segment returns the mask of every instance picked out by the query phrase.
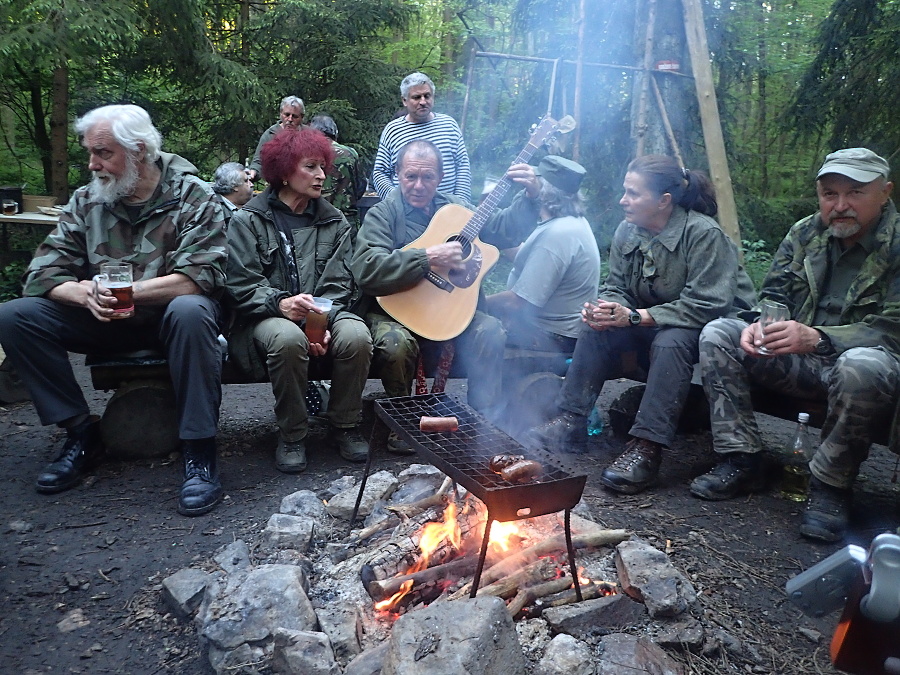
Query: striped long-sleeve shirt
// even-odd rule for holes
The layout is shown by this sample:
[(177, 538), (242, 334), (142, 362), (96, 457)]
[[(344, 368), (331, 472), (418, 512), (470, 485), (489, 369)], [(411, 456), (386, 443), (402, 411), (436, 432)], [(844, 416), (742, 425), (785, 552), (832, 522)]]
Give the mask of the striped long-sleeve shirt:
[(438, 188), (440, 192), (454, 194), (467, 202), (471, 202), (471, 175), (468, 155), (461, 131), (455, 120), (446, 114), (434, 113), (434, 119), (422, 124), (409, 122), (405, 116), (397, 118), (388, 123), (382, 132), (373, 167), (373, 183), (378, 194), (383, 200), (397, 183), (394, 167), (399, 150), (412, 140), (427, 140), (435, 144), (441, 152), (444, 172), (443, 179)]

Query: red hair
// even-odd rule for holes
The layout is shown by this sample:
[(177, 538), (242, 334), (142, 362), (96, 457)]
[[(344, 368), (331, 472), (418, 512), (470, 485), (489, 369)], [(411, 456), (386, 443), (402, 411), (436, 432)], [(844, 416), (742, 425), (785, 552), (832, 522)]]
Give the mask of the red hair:
[(301, 161), (305, 159), (323, 160), (326, 164), (325, 171), (326, 175), (332, 169), (335, 156), (331, 141), (321, 131), (305, 127), (300, 129), (284, 128), (264, 145), (261, 151), (262, 174), (265, 180), (276, 189), (293, 175)]

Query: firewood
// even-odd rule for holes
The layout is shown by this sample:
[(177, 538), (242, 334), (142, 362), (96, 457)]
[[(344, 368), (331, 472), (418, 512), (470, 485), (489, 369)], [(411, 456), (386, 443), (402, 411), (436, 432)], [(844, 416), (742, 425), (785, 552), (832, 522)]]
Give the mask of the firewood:
[[(579, 601), (574, 588), (563, 591), (555, 596), (550, 596), (538, 599), (531, 607), (525, 607), (523, 616), (528, 619), (540, 617), (545, 609), (574, 603)], [(594, 599), (616, 593), (615, 585), (608, 582), (593, 583), (581, 584), (582, 601)]]
[(520, 590), (515, 597), (507, 606), (510, 616), (514, 617), (527, 605), (533, 603), (536, 599), (565, 590), (573, 584), (571, 576), (566, 576)]
[(435, 494), (415, 502), (393, 506), (386, 507), (387, 511), (394, 513), (398, 517), (390, 517), (361, 530), (353, 532), (348, 538), (350, 543), (361, 542), (382, 531), (397, 526), (400, 522), (415, 516), (433, 506), (445, 505), (449, 500), (447, 494), (453, 484), (451, 479), (447, 476)]
[(372, 580), (366, 586), (366, 590), (373, 601), (378, 602), (389, 598), (400, 591), (402, 585), (407, 581), (412, 580), (413, 584), (410, 590), (419, 585), (449, 578), (464, 576), (473, 572), (477, 564), (477, 559), (473, 555), (462, 558), (458, 558), (447, 563), (434, 566), (418, 572), (398, 576), (383, 580)]
[(507, 576), (488, 585), (480, 587), (477, 592), (477, 596), (488, 595), (503, 597), (508, 597), (516, 593), (520, 587), (524, 587), (546, 579), (556, 573), (556, 565), (546, 559), (542, 558)]
[[(518, 569), (540, 557), (561, 551), (566, 552), (565, 534), (561, 533), (553, 537), (543, 540), (537, 544), (505, 558), (483, 572), (480, 584), (490, 584), (513, 573)], [(594, 548), (605, 545), (614, 545), (620, 543), (632, 535), (626, 530), (602, 530), (592, 533), (580, 535), (573, 535), (572, 540), (574, 549)], [(458, 599), (469, 595), (471, 588), (471, 582), (452, 594), (450, 599)]]

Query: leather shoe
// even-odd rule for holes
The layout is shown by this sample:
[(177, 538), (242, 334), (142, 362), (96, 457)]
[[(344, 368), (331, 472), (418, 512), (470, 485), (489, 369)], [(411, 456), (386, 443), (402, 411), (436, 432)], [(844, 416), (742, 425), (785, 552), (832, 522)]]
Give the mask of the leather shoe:
[(103, 456), (103, 450), (99, 427), (99, 418), (93, 417), (82, 424), (67, 431), (67, 439), (58, 456), (37, 478), (36, 491), (43, 494), (53, 494), (67, 490), (75, 486), (89, 469), (93, 468)]
[(301, 439), (298, 441), (288, 442), (281, 438), (279, 438), (275, 456), (276, 468), (280, 471), (286, 473), (299, 473), (303, 471), (307, 468), (307, 463), (305, 439)]
[(223, 490), (217, 474), (215, 437), (206, 439), (182, 440), (182, 451), (184, 462), (184, 482), (181, 488), (177, 509), (178, 513), (187, 516), (197, 516), (209, 512), (224, 498)]
[(831, 543), (840, 541), (844, 538), (849, 522), (849, 514), (852, 491), (848, 489), (834, 488), (811, 475), (809, 485), (809, 492), (807, 504), (803, 515), (800, 530), (801, 535), (808, 538)]
[(600, 482), (609, 489), (624, 494), (636, 494), (656, 483), (658, 477), (663, 445), (643, 438), (632, 438), (626, 445), (626, 451), (621, 455), (602, 472)]
[(329, 435), (332, 443), (336, 448), (342, 458), (350, 462), (363, 462), (367, 460), (369, 453), (369, 448), (368, 444), (362, 437), (358, 427), (344, 428), (338, 428), (331, 425)]
[(410, 455), (415, 454), (415, 450), (399, 437), (397, 433), (392, 431), (390, 432), (387, 444), (387, 452), (398, 455)]
[(711, 471), (696, 478), (691, 482), (690, 491), (694, 496), (711, 501), (728, 500), (743, 494), (760, 491), (764, 487), (765, 483), (760, 455), (748, 453), (732, 453), (727, 455), (724, 461), (716, 465)]
[(587, 417), (566, 411), (545, 423), (530, 430), (525, 436), (525, 444), (530, 448), (541, 448), (579, 454), (586, 450), (587, 440)]

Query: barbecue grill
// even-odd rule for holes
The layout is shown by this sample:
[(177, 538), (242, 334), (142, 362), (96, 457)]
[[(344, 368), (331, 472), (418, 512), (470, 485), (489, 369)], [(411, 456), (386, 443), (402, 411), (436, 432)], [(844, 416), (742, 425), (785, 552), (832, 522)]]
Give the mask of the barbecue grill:
[[(570, 511), (580, 501), (586, 481), (586, 475), (572, 475), (555, 465), (551, 456), (541, 452), (529, 451), (452, 394), (441, 393), (383, 399), (375, 401), (376, 422), (372, 432), (369, 454), (351, 522), (355, 522), (375, 451), (386, 448), (389, 431), (393, 431), (418, 451), (419, 455), (483, 502), (487, 509), (487, 522), (470, 597), (475, 597), (482, 573), (490, 536), (491, 522), (495, 520), (503, 522), (533, 517), (561, 511), (565, 511), (565, 532), (570, 568), (579, 600), (581, 595), (576, 572), (570, 526)], [(527, 484), (514, 484), (503, 479), (489, 468), (489, 460), (498, 453), (521, 454), (542, 464), (545, 473)], [(422, 416), (444, 417), (455, 416), (459, 422), (459, 430), (452, 432), (423, 433), (418, 427)]]

